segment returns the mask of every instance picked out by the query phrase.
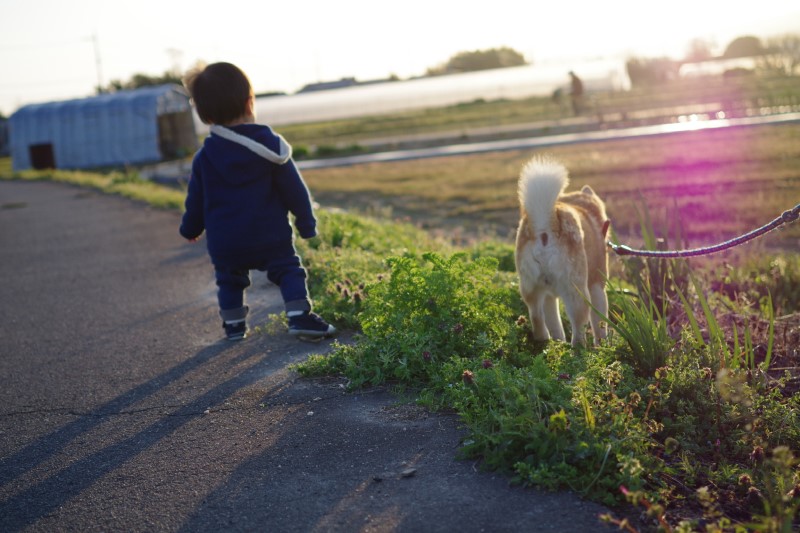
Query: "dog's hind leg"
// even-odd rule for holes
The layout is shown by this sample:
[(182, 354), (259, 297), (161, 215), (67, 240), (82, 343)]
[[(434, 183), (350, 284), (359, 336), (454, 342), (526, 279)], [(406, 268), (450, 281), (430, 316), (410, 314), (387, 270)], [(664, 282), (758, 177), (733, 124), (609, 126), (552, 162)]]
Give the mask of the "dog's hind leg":
[(543, 306), (544, 316), (546, 325), (551, 335), (555, 339), (564, 341), (566, 338), (561, 319), (559, 309), (558, 300), (555, 296), (548, 294), (544, 297)]
[[(589, 307), (587, 304), (588, 294), (581, 294), (578, 290), (568, 291), (564, 298), (564, 304), (566, 312), (571, 322), (572, 332), (571, 342), (572, 346), (585, 345), (585, 327), (589, 319)], [(585, 293), (589, 293), (586, 289)]]
[(591, 300), (592, 304), (596, 311), (590, 312), (591, 327), (594, 338), (594, 342), (597, 343), (602, 339), (606, 338), (607, 334), (607, 327), (604, 316), (608, 317), (608, 301), (604, 283), (596, 283), (590, 288)]
[(524, 300), (528, 308), (534, 340), (541, 341), (545, 341), (550, 339), (550, 333), (546, 324), (543, 306), (545, 301), (545, 294), (541, 291), (534, 291), (531, 293), (527, 294)]

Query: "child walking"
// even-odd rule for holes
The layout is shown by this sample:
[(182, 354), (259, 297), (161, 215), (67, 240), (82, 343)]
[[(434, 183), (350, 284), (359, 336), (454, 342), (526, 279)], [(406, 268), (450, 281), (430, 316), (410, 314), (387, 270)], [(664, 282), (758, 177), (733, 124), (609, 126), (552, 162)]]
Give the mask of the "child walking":
[(210, 126), (210, 135), (194, 157), (180, 234), (189, 241), (196, 241), (205, 229), (208, 252), (215, 271), (220, 313), (227, 339), (238, 340), (246, 337), (248, 308), (244, 300), (245, 291), (250, 285), (249, 270), (266, 271), (268, 279), (279, 286), (289, 323), (289, 333), (296, 336), (325, 337), (335, 333), (335, 328), (313, 312), (306, 284), (306, 272), (295, 249), (289, 213), (295, 216), (295, 225), (300, 236), (305, 239), (316, 237), (316, 224), (309, 192), (291, 157), (291, 147), (267, 126), (255, 123), (254, 94), (248, 78), (240, 69), (229, 63), (215, 63), (189, 73), (184, 80), (200, 119)]

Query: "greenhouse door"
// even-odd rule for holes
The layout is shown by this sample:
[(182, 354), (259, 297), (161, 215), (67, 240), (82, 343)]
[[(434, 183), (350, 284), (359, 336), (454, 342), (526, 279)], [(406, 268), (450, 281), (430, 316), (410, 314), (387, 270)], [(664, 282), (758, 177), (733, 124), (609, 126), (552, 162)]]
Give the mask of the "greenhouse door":
[(39, 144), (29, 146), (29, 152), (32, 168), (37, 170), (48, 169), (52, 169), (56, 168), (53, 149), (53, 145), (49, 143)]

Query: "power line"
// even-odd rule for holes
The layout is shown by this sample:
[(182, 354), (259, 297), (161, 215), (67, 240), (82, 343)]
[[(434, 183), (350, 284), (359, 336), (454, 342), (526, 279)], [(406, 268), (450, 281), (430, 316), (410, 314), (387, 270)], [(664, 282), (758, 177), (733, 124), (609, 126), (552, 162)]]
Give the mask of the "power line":
[(7, 82), (0, 83), (0, 89), (9, 88), (31, 87), (40, 86), (49, 86), (61, 84), (69, 84), (86, 83), (86, 77), (82, 77), (80, 78), (44, 80), (21, 81), (5, 83)]
[(43, 42), (29, 43), (0, 43), (0, 51), (17, 51), (24, 50), (45, 49), (58, 47), (62, 47), (68, 45), (74, 45), (87, 43), (92, 41), (92, 37), (88, 38), (84, 38), (77, 40)]

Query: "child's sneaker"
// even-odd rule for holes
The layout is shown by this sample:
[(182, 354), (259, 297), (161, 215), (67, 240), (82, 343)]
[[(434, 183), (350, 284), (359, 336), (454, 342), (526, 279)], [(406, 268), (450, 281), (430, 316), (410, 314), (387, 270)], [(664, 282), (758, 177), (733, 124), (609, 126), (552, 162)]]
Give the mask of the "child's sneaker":
[(313, 312), (304, 312), (303, 314), (292, 316), (288, 318), (290, 335), (317, 338), (321, 338), (332, 335), (336, 332), (335, 328)]
[(235, 341), (241, 340), (245, 338), (247, 333), (247, 325), (245, 320), (241, 320), (237, 321), (225, 322), (224, 321), (223, 326), (228, 340)]

